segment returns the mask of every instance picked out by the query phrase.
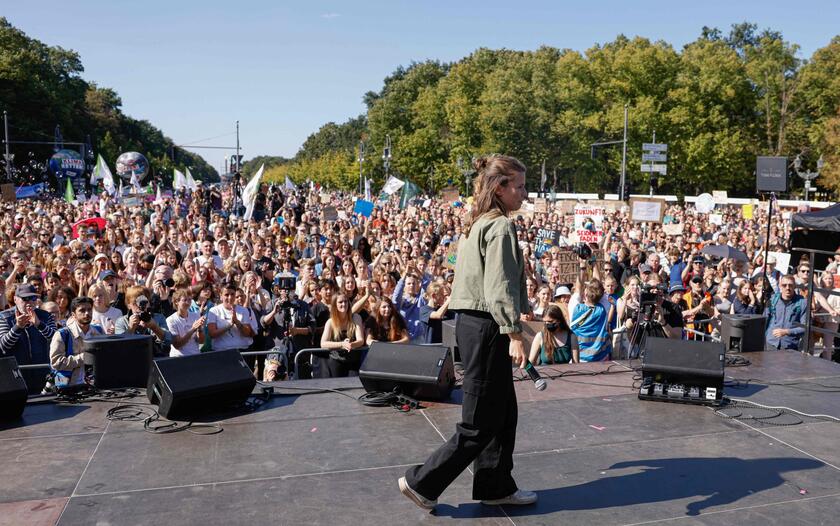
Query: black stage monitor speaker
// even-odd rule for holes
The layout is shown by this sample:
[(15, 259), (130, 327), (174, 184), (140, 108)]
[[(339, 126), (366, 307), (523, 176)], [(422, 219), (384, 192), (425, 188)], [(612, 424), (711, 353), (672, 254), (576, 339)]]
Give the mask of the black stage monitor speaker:
[(238, 351), (234, 350), (208, 352), (195, 355), (155, 360), (150, 373), (147, 389), (147, 396), (151, 403), (159, 404), (158, 413), (166, 419), (181, 418), (200, 413), (220, 410), (244, 403), (251, 394), (256, 383), (256, 378)]
[(767, 319), (764, 315), (746, 314), (723, 314), (721, 324), (721, 340), (727, 352), (756, 352), (763, 351), (765, 347), (765, 328)]
[(22, 415), (27, 399), (27, 387), (16, 360), (13, 356), (12, 357), (0, 358), (0, 421), (19, 419)]
[(756, 163), (756, 187), (758, 192), (775, 192), (780, 193), (787, 192), (788, 188), (788, 180), (787, 157), (766, 157), (758, 156)]
[(366, 391), (392, 392), (396, 387), (403, 395), (422, 400), (444, 400), (449, 398), (455, 382), (453, 359), (449, 348), (441, 345), (418, 345), (375, 342), (371, 346), (359, 372), (360, 379)]
[(92, 366), (93, 374), (93, 386), (103, 389), (131, 387), (146, 387), (149, 379), (149, 373), (153, 358), (153, 339), (151, 335), (120, 334), (116, 335), (97, 336), (85, 340), (85, 366)]
[(725, 350), (722, 343), (662, 338), (646, 338), (642, 369), (642, 383), (639, 394), (641, 399), (712, 405), (718, 405), (722, 399), (724, 374)]

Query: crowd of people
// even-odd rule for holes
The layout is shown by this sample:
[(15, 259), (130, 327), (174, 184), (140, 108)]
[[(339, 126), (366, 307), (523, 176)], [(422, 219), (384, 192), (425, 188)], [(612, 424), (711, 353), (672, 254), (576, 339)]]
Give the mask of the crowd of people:
[[(149, 334), (154, 340), (155, 355), (176, 357), (224, 349), (265, 352), (246, 359), (260, 379), (346, 376), (357, 372), (367, 347), (375, 342), (441, 343), (444, 321), (457, 315), (448, 309), (458, 244), (471, 202), (424, 196), (400, 208), (398, 196), (382, 196), (369, 216), (353, 212), (358, 194), (321, 189), (314, 183), (293, 191), (263, 183), (246, 216), (240, 190), (233, 185), (201, 186), (196, 192), (130, 206), (102, 192), (81, 204), (53, 198), (5, 203), (0, 216), (0, 309), (0, 353), (24, 364), (49, 364), (51, 371), (26, 370), (30, 391), (84, 382), (83, 339), (92, 334)], [(774, 252), (786, 252), (790, 222), (775, 214), (767, 236), (767, 215), (757, 211), (753, 219), (743, 219), (740, 207), (718, 209), (723, 220), (715, 223), (688, 204), (671, 206), (665, 211), (673, 224), (682, 224), (682, 234), (670, 235), (662, 224), (631, 222), (626, 206), (605, 213), (602, 241), (579, 250), (574, 281), (563, 273), (560, 254), (578, 246), (568, 214), (552, 206), (547, 213), (524, 208), (511, 217), (524, 258), (526, 296), (532, 310), (520, 320), (539, 324), (528, 355), (534, 364), (594, 361), (639, 353), (638, 325), (648, 291), (658, 294), (652, 315), (670, 338), (716, 337), (723, 314), (766, 314), (768, 348), (821, 351), (830, 358), (834, 340), (801, 342), (807, 302), (800, 287), (810, 276), (808, 264), (796, 262), (793, 269), (777, 268), (774, 257), (763, 263), (764, 243)], [(812, 300), (815, 323), (836, 331), (840, 317), (839, 297), (815, 292)], [(737, 247), (746, 258), (711, 259), (701, 249), (716, 245)], [(558, 230), (557, 244), (542, 252), (537, 246), (539, 229)], [(831, 263), (816, 279), (831, 290), (840, 263)], [(324, 348), (297, 367), (292, 359), (298, 350)]]

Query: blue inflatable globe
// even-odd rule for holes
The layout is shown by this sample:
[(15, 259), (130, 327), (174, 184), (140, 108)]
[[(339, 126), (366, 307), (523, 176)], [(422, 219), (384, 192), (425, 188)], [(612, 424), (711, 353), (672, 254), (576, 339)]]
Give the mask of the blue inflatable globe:
[(138, 182), (142, 182), (149, 173), (150, 166), (148, 161), (145, 156), (137, 152), (124, 152), (116, 159), (116, 172), (119, 177), (126, 181), (130, 181), (133, 175), (136, 175)]
[(49, 172), (58, 179), (62, 180), (68, 177), (75, 179), (84, 175), (85, 169), (85, 162), (80, 152), (68, 149), (61, 149), (54, 154), (50, 159), (48, 165)]

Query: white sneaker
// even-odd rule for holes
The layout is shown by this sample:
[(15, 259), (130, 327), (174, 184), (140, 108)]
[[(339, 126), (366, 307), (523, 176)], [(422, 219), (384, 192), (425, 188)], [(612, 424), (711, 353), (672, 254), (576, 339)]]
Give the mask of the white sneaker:
[(401, 477), (398, 481), (400, 492), (421, 508), (428, 510), (432, 510), (437, 504), (437, 500), (431, 500), (427, 499), (412, 489), (408, 484), (405, 477)]
[(538, 499), (536, 492), (519, 489), (516, 492), (504, 498), (491, 500), (482, 500), (481, 503), (487, 505), (528, 505), (536, 503)]

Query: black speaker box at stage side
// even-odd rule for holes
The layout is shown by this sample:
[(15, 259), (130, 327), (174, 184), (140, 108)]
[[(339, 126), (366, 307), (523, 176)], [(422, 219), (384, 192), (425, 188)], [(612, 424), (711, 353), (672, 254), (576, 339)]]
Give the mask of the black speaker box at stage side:
[(93, 385), (98, 388), (147, 387), (150, 369), (153, 359), (153, 337), (148, 335), (122, 334), (114, 335), (97, 336), (85, 340), (85, 364), (93, 367)]
[(441, 345), (418, 345), (375, 342), (371, 346), (359, 372), (360, 379), (366, 391), (392, 392), (396, 387), (403, 395), (422, 400), (444, 400), (449, 398), (455, 382), (453, 358), (449, 348)]
[(5, 358), (0, 358), (0, 421), (19, 419), (22, 415), (27, 399), (27, 387), (17, 363), (15, 357), (7, 357)]
[(158, 413), (165, 418), (180, 419), (191, 415), (221, 410), (244, 403), (256, 385), (256, 378), (237, 350), (209, 352), (190, 356), (161, 359), (154, 361), (148, 382), (147, 395), (150, 401), (159, 405)]

